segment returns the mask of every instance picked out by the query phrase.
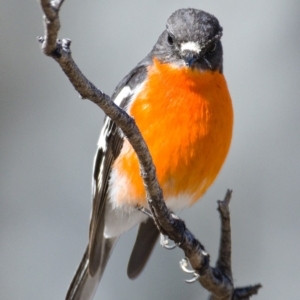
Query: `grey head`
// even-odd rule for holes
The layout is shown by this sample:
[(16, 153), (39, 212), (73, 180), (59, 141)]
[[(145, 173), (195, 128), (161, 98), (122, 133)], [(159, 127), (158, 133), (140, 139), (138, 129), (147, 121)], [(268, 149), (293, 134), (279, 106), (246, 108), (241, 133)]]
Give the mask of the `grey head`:
[(167, 20), (166, 29), (160, 36), (151, 53), (152, 58), (156, 58), (163, 63), (171, 63), (181, 67), (197, 68), (203, 71), (210, 70), (222, 72), (223, 53), (221, 41), (222, 29), (217, 18), (210, 14), (200, 10), (188, 8), (175, 11)]

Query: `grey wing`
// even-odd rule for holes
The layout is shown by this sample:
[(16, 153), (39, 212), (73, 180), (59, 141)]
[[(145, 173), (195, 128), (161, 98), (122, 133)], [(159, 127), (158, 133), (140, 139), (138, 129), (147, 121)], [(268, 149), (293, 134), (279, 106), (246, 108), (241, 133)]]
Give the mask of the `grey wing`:
[[(108, 199), (108, 191), (111, 168), (114, 161), (118, 156), (121, 150), (123, 143), (123, 137), (120, 131), (114, 123), (106, 116), (103, 128), (101, 132), (99, 146), (94, 161), (93, 184), (93, 198), (89, 237), (89, 243), (68, 290), (66, 297), (67, 300), (83, 300), (92, 299), (104, 271), (105, 267), (117, 238), (106, 239), (102, 236), (105, 224), (105, 206)], [(123, 88), (127, 86), (132, 90), (141, 82), (145, 80), (147, 73), (147, 59), (141, 63), (123, 79), (117, 87), (111, 99), (114, 100), (120, 95)], [(129, 95), (120, 102), (120, 107), (125, 108), (133, 95)]]
[(123, 144), (123, 139), (117, 127), (110, 119), (106, 118), (104, 126), (101, 133), (100, 140), (104, 139), (103, 143), (100, 145), (96, 154), (94, 165), (93, 199), (91, 220), (90, 224), (89, 241), (89, 249), (88, 253), (89, 259), (89, 271), (92, 276), (97, 272), (101, 263), (101, 252), (103, 240), (102, 239), (105, 223), (105, 218), (104, 214), (105, 210), (105, 205), (107, 200), (108, 194), (109, 178), (113, 162), (118, 155)]
[[(99, 147), (96, 154), (94, 162), (93, 185), (93, 198), (89, 237), (89, 242), (80, 264), (70, 285), (66, 298), (68, 300), (83, 300), (92, 299), (94, 293), (98, 285), (112, 250), (117, 238), (105, 239), (103, 233), (105, 222), (105, 207), (108, 196), (109, 179), (113, 162), (118, 156), (121, 150), (123, 143), (123, 137), (120, 131), (114, 123), (110, 119), (106, 117), (105, 122), (100, 137)], [(128, 87), (132, 92), (141, 83), (146, 79), (147, 73), (147, 66), (152, 63), (149, 55), (144, 60), (123, 79), (116, 88), (111, 100), (115, 101), (117, 97), (121, 95), (124, 87)], [(124, 99), (120, 99), (120, 107), (126, 108), (133, 94), (129, 94)]]
[[(92, 212), (90, 225), (89, 242), (89, 270), (92, 275), (96, 273), (101, 262), (101, 255), (102, 241), (100, 237), (102, 237), (105, 224), (105, 215), (104, 215), (108, 194), (109, 179), (113, 162), (118, 156), (121, 150), (123, 143), (123, 137), (121, 131), (110, 119), (106, 117), (104, 126), (101, 133), (99, 141), (99, 147), (95, 159), (94, 166), (93, 197)], [(112, 97), (113, 101), (121, 94), (124, 87), (126, 87), (128, 92), (125, 97), (121, 99), (119, 107), (126, 108), (133, 94), (129, 92), (134, 90), (135, 88), (144, 81), (147, 75), (147, 60), (144, 61), (125, 77), (117, 87)]]
[[(92, 213), (90, 226), (89, 243), (68, 290), (66, 297), (66, 300), (85, 300), (92, 299), (103, 273), (111, 251), (117, 239), (107, 239), (103, 238), (104, 222), (104, 217), (105, 203), (107, 199), (107, 193), (111, 166), (114, 160), (117, 156), (123, 144), (123, 139), (119, 133), (116, 125), (107, 118), (106, 119), (100, 137), (106, 138), (105, 143), (99, 147), (94, 161), (93, 200)], [(101, 254), (103, 249), (103, 255)]]

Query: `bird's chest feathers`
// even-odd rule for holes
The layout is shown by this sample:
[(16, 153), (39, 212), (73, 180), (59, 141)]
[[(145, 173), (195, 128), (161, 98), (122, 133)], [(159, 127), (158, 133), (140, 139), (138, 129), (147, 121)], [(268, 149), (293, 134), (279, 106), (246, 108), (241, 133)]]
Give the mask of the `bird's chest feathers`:
[[(215, 178), (226, 156), (230, 144), (232, 129), (232, 112), (231, 101), (223, 74), (209, 71), (201, 72), (187, 68), (177, 68), (155, 62), (149, 69), (148, 78), (143, 88), (128, 107), (129, 112), (134, 118), (148, 146), (156, 167), (158, 179), (164, 191), (165, 197), (175, 197), (183, 193), (189, 193), (192, 199), (201, 196)], [(141, 181), (136, 156), (128, 142), (125, 142), (119, 158), (114, 167), (126, 171), (130, 182), (136, 186), (136, 197), (144, 196), (144, 188)]]
[[(162, 153), (166, 150), (172, 156), (174, 164), (178, 160), (185, 160), (201, 153), (194, 153), (202, 147), (214, 147), (216, 143), (221, 142), (215, 139), (221, 134), (231, 130), (232, 122), (232, 112), (231, 101), (223, 74), (209, 71), (202, 72), (188, 68), (178, 68), (163, 64), (154, 61), (154, 65), (149, 68), (149, 72), (148, 79), (143, 89), (136, 98), (130, 108), (130, 114), (135, 118), (136, 122), (149, 146), (156, 145), (153, 150)], [(174, 151), (173, 155), (169, 152)]]

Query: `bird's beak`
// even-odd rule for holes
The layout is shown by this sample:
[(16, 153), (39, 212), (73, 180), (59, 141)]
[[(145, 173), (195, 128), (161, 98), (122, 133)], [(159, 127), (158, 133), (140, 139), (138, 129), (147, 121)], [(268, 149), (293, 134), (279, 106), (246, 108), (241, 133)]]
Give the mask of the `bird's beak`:
[(198, 53), (195, 51), (189, 50), (185, 50), (181, 55), (181, 56), (184, 61), (186, 66), (191, 67), (195, 61), (199, 59), (200, 55), (200, 53)]

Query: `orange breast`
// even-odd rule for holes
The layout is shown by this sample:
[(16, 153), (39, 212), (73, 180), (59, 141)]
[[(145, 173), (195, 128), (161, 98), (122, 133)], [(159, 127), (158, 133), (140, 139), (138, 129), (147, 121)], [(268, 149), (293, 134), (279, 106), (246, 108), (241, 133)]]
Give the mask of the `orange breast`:
[[(185, 67), (181, 68), (171, 66), (154, 61), (153, 66), (149, 67), (148, 79), (144, 87), (130, 107), (129, 112), (134, 118), (148, 146), (157, 170), (157, 176), (163, 190), (165, 199), (185, 194), (190, 195), (191, 203), (199, 199), (213, 182), (219, 172), (228, 152), (232, 136), (233, 118), (232, 104), (224, 76), (218, 72), (207, 71), (201, 72)], [(119, 190), (114, 192), (116, 203), (145, 204), (145, 193), (139, 170), (137, 158), (129, 143), (125, 141), (120, 155), (114, 164), (113, 169), (116, 175), (114, 179), (120, 182)], [(118, 182), (113, 182), (116, 187)]]

